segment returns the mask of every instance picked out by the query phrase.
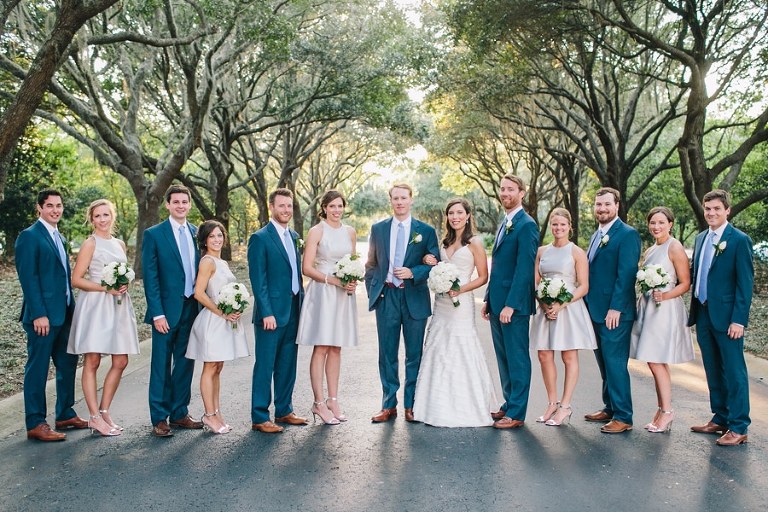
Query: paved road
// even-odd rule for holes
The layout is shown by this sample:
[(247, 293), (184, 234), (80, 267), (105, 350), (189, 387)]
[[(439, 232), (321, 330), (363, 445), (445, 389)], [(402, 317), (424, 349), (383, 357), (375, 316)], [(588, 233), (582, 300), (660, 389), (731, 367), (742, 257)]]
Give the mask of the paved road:
[[(623, 435), (601, 435), (599, 426), (580, 419), (599, 405), (599, 378), (592, 353), (581, 353), (582, 373), (574, 402), (574, 424), (558, 428), (536, 424), (532, 419), (541, 413), (546, 401), (536, 359), (527, 426), (514, 432), (491, 429), (443, 429), (403, 422), (402, 415), (393, 423), (374, 426), (368, 419), (379, 407), (380, 390), (377, 373), (374, 316), (365, 310), (364, 294), (359, 294), (361, 346), (344, 350), (341, 400), (351, 421), (339, 426), (290, 427), (280, 436), (249, 431), (251, 357), (227, 364), (224, 371), (222, 401), (234, 432), (220, 436), (187, 430), (165, 440), (151, 437), (146, 399), (149, 347), (145, 341), (142, 355), (132, 359), (112, 411), (114, 418), (127, 428), (120, 438), (100, 438), (83, 431), (70, 433), (64, 443), (46, 444), (25, 440), (20, 396), (0, 401), (0, 511), (90, 510), (227, 510), (394, 511), (559, 510), (708, 511), (764, 510), (768, 497), (768, 389), (762, 379), (768, 375), (766, 363), (750, 359), (753, 427), (747, 447), (717, 448), (714, 437), (689, 433), (688, 426), (707, 419), (708, 405), (701, 366), (698, 362), (674, 367), (676, 421), (671, 435), (648, 434), (639, 427), (651, 417), (656, 405), (650, 373), (640, 364), (633, 364), (633, 392), (638, 430)], [(295, 399), (296, 412), (305, 413), (312, 404), (307, 372), (310, 350), (301, 348)], [(477, 317), (480, 333), (494, 377), (498, 382), (488, 325)], [(194, 394), (191, 409), (197, 416), (203, 412), (199, 395)], [(76, 407), (82, 416), (88, 414), (82, 401)]]

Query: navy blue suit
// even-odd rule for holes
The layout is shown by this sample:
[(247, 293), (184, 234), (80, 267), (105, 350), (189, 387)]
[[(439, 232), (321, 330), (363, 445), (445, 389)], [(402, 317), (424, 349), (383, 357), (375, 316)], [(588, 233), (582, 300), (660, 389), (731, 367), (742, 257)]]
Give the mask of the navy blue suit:
[[(296, 368), (298, 349), (296, 342), (303, 290), (301, 278), (301, 256), (297, 246), (298, 235), (295, 231), (289, 230), (296, 258), (296, 270), (299, 281), (299, 293), (292, 294), (292, 272), (285, 246), (274, 225), (270, 222), (249, 238), (247, 255), (250, 279), (254, 296), (253, 320), (255, 332), (255, 359), (252, 381), (252, 422), (258, 424), (269, 420), (269, 406), (272, 401), (272, 387), (274, 378), (274, 395), (275, 417), (287, 416), (293, 411), (292, 398), (296, 377)], [(264, 330), (263, 318), (275, 316), (277, 326), (276, 330)]]
[[(439, 259), (439, 251), (435, 229), (411, 217), (410, 233), (406, 234), (407, 245), (402, 265), (413, 272), (413, 278), (404, 280), (402, 289), (385, 286), (390, 263), (390, 236), (393, 219), (389, 218), (372, 226), (369, 242), (369, 253), (366, 265), (365, 284), (369, 299), (369, 310), (375, 310), (379, 348), (379, 372), (383, 390), (382, 408), (387, 409), (397, 407), (397, 392), (400, 386), (398, 370), (398, 357), (401, 329), (405, 346), (405, 375), (404, 408), (413, 408), (416, 382), (420, 365), (425, 328), (431, 312), (430, 293), (426, 283), (432, 266), (423, 263), (424, 255), (431, 254)], [(417, 235), (421, 235), (421, 241), (415, 242)]]
[[(747, 326), (752, 296), (754, 276), (752, 240), (745, 234), (728, 223), (718, 244), (726, 243), (725, 250), (713, 257), (707, 280), (708, 288), (706, 305), (702, 305), (696, 296), (691, 299), (689, 326), (695, 325), (710, 394), (710, 405), (714, 415), (711, 421), (740, 434), (746, 434), (751, 421), (749, 416), (750, 408), (747, 370), (743, 354), (744, 338), (732, 339), (726, 334), (731, 323)], [(698, 278), (700, 257), (708, 230), (696, 236), (691, 274), (694, 291)]]
[[(491, 325), (492, 337), (498, 365), (504, 402), (501, 408), (509, 418), (525, 421), (530, 387), (531, 367), (529, 348), (529, 316), (535, 312), (535, 259), (539, 242), (538, 224), (521, 208), (512, 219), (512, 225), (509, 229), (505, 228), (493, 249), (491, 270), (484, 300)], [(514, 313), (509, 323), (501, 323), (499, 316), (504, 307), (514, 308)]]
[[(74, 305), (74, 297), (71, 286), (71, 272), (68, 261), (66, 265), (62, 265), (58, 250), (49, 232), (40, 220), (21, 232), (15, 243), (15, 263), (23, 293), (23, 299), (20, 319), (28, 339), (27, 347), (28, 359), (25, 367), (24, 382), (25, 420), (28, 431), (46, 422), (47, 409), (45, 392), (51, 358), (56, 368), (56, 382), (57, 398), (55, 412), (55, 421), (62, 421), (74, 418), (76, 414), (72, 407), (75, 400), (74, 385), (78, 356), (67, 353), (67, 345)], [(50, 327), (47, 336), (38, 336), (33, 329), (33, 320), (47, 316)], [(67, 305), (67, 292), (71, 300)], [(62, 244), (66, 245), (62, 237)]]
[[(144, 321), (152, 326), (152, 352), (149, 387), (149, 405), (152, 424), (169, 419), (175, 420), (187, 417), (191, 394), (191, 385), (194, 369), (194, 361), (185, 358), (191, 327), (200, 308), (193, 295), (185, 299), (185, 274), (181, 256), (170, 219), (145, 230), (143, 240), (142, 259), (145, 294), (148, 305)], [(168, 333), (162, 334), (154, 328), (153, 319), (164, 314), (170, 328)], [(196, 263), (199, 257), (196, 241), (196, 228), (187, 222), (193, 244)]]
[[(608, 239), (602, 247), (598, 246), (589, 265), (589, 290), (585, 299), (593, 324), (598, 348), (594, 351), (602, 379), (602, 397), (604, 404), (604, 411), (618, 421), (632, 425), (632, 403), (629, 372), (627, 367), (631, 340), (631, 330), (636, 314), (636, 300), (635, 283), (641, 251), (641, 242), (638, 232), (617, 218), (606, 234)], [(615, 310), (621, 313), (618, 327), (608, 330), (605, 320), (608, 310)]]

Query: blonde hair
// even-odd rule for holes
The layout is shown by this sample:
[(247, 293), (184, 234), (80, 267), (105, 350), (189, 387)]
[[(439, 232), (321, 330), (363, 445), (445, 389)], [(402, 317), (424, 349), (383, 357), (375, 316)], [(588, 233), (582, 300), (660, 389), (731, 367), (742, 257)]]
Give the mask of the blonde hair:
[(112, 222), (109, 229), (110, 234), (114, 234), (116, 218), (116, 212), (114, 204), (110, 201), (104, 198), (93, 201), (88, 207), (86, 213), (86, 224), (93, 226), (93, 214), (96, 208), (103, 206), (107, 206), (109, 210), (112, 217)]

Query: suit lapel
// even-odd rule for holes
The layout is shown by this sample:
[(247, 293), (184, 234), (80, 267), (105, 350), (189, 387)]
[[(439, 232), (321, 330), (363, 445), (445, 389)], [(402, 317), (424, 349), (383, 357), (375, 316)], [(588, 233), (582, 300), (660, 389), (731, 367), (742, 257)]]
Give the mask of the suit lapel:
[(168, 246), (172, 248), (171, 252), (173, 253), (178, 263), (183, 270), (184, 267), (177, 240), (174, 234), (172, 224), (171, 226), (170, 220), (165, 220), (160, 226), (161, 231), (163, 235), (166, 239)]
[[(723, 232), (723, 234), (718, 241), (718, 245), (725, 241), (727, 249), (727, 243), (731, 236), (733, 232), (733, 226), (729, 223)], [(717, 253), (716, 247), (715, 250), (710, 268), (710, 273), (714, 269), (720, 257)]]
[(286, 250), (283, 242), (274, 225), (270, 221), (267, 227), (267, 231), (270, 237), (277, 247), (279, 252), (290, 266), (290, 261)]
[(701, 257), (701, 252), (703, 248), (703, 242), (706, 238), (706, 233), (709, 231), (705, 231), (696, 236), (695, 243), (693, 258), (693, 277), (692, 282), (694, 287), (696, 283), (696, 279), (699, 269), (699, 261)]
[[(620, 218), (617, 218), (615, 222), (607, 232), (602, 235), (604, 236), (608, 235), (608, 242), (601, 248), (601, 241), (597, 241), (598, 245), (595, 250), (595, 255), (594, 253), (593, 261), (598, 255), (602, 249), (610, 243), (610, 239), (614, 236), (619, 229), (623, 222)], [(597, 234), (595, 232), (595, 237)]]
[(413, 237), (420, 233), (419, 228), (420, 230), (421, 223), (417, 220), (411, 216), (410, 231), (405, 233), (405, 238), (406, 248), (403, 259), (405, 261), (410, 253), (412, 244), (411, 241)]
[(385, 258), (386, 268), (388, 268), (389, 264), (390, 251), (391, 245), (391, 228), (393, 220), (393, 217), (391, 217), (382, 223), (381, 227), (382, 233), (381, 231), (380, 235), (383, 239), (384, 257)]

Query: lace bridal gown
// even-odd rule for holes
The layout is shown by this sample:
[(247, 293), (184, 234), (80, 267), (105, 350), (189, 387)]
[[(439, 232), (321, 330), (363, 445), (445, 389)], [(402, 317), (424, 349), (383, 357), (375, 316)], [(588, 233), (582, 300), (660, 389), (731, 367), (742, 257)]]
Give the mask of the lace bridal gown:
[[(460, 305), (455, 308), (449, 295), (436, 295), (433, 314), (426, 336), (416, 388), (413, 411), (415, 420), (437, 427), (473, 427), (490, 426), (494, 423), (489, 413), (498, 405), (485, 357), (476, 331), (474, 294), (470, 292), (459, 295)], [(474, 268), (474, 257), (468, 246), (463, 246), (449, 258), (444, 248), (441, 248), (441, 260), (453, 263), (459, 270), (461, 284), (470, 281)]]

